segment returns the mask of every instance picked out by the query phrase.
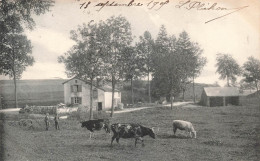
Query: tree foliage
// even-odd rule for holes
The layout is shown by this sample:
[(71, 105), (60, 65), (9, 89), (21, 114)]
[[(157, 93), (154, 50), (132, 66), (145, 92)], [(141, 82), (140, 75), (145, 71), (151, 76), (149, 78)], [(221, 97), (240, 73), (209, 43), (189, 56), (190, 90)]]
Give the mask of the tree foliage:
[(260, 80), (260, 61), (253, 57), (249, 57), (247, 61), (243, 65), (243, 71), (244, 81), (248, 83), (254, 83), (257, 90), (257, 92), (259, 88), (258, 88)]
[(27, 66), (33, 65), (34, 60), (31, 54), (32, 52), (32, 48), (31, 43), (23, 33), (25, 25), (29, 29), (33, 29), (35, 25), (32, 15), (33, 14), (39, 15), (44, 13), (49, 10), (49, 8), (53, 5), (53, 1), (49, 0), (38, 1), (36, 0), (2, 0), (0, 3), (0, 52), (1, 50), (0, 57), (0, 74), (9, 75), (14, 80), (15, 92), (15, 99), (16, 107), (18, 107), (17, 94), (16, 83), (16, 79), (19, 79), (25, 70)]
[(66, 73), (69, 77), (75, 76), (90, 82), (90, 119), (94, 118), (93, 117), (93, 86), (94, 80), (96, 80), (104, 76), (104, 64), (102, 55), (100, 52), (99, 40), (98, 36), (101, 36), (98, 32), (98, 24), (92, 24), (94, 25), (88, 24), (89, 25), (83, 24), (83, 26), (79, 26), (77, 30), (72, 30), (71, 33), (71, 39), (75, 41), (76, 43), (71, 49), (62, 56), (59, 57), (58, 60), (61, 63), (65, 63)]
[(241, 74), (241, 70), (240, 67), (237, 62), (233, 59), (231, 55), (227, 54), (217, 54), (217, 58), (216, 59), (217, 63), (216, 65), (217, 69), (216, 72), (220, 74), (219, 80), (220, 79), (227, 79), (227, 86), (230, 86), (230, 80), (234, 82), (236, 80), (236, 76), (239, 76)]
[(151, 99), (150, 82), (150, 75), (152, 71), (153, 73), (153, 60), (152, 55), (154, 51), (154, 41), (152, 37), (150, 32), (149, 31), (145, 31), (143, 35), (139, 37), (139, 41), (136, 45), (137, 51), (140, 55), (140, 59), (142, 63), (142, 64), (140, 67), (140, 69), (143, 74), (143, 75), (148, 77), (148, 89), (149, 103), (151, 103)]
[(102, 49), (101, 49), (104, 55), (103, 58), (105, 64), (106, 74), (107, 72), (106, 78), (107, 80), (112, 82), (112, 100), (111, 113), (111, 117), (113, 116), (114, 108), (114, 94), (116, 82), (117, 84), (120, 80), (124, 79), (125, 71), (124, 52), (131, 44), (133, 39), (132, 37), (131, 26), (129, 22), (127, 21), (125, 17), (119, 16), (117, 17), (113, 16), (111, 17), (105, 21), (101, 22), (100, 28), (102, 35)]
[(201, 56), (202, 52), (198, 44), (191, 41), (188, 35), (185, 31), (180, 34), (178, 39), (173, 35), (168, 37), (166, 30), (164, 26), (162, 26), (158, 34), (155, 44), (155, 50), (154, 61), (155, 67), (153, 83), (156, 86), (152, 88), (156, 94), (162, 96), (169, 96), (170, 98), (179, 94), (181, 90), (185, 90), (186, 85), (191, 82), (191, 78), (197, 77), (202, 69), (206, 62), (206, 58)]

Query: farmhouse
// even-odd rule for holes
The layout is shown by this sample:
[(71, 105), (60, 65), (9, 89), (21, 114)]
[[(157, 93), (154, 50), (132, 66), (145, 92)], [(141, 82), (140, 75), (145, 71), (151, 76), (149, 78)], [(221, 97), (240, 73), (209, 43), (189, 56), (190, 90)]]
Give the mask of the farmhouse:
[[(63, 81), (64, 89), (64, 100), (65, 104), (76, 105), (81, 105), (89, 107), (90, 105), (90, 83), (80, 79), (76, 78), (73, 78), (64, 82)], [(112, 102), (112, 89), (109, 85), (105, 85), (101, 87), (93, 86), (93, 103), (94, 109), (98, 111), (111, 108)], [(114, 106), (116, 107), (120, 102), (121, 104), (121, 92), (115, 89), (114, 98)]]
[(240, 95), (238, 88), (234, 87), (205, 87), (202, 92), (201, 99), (201, 104), (203, 105), (212, 107), (217, 106), (225, 106), (230, 104), (231, 105), (239, 105)]

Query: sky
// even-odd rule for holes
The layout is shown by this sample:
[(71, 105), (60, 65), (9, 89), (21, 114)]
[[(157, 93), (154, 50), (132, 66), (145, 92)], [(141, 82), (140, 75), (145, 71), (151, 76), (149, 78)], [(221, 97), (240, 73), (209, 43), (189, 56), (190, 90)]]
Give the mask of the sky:
[[(130, 22), (133, 35), (136, 41), (146, 30), (150, 31), (154, 39), (156, 39), (160, 26), (165, 25), (168, 35), (174, 35), (177, 37), (182, 31), (186, 31), (193, 42), (197, 42), (203, 50), (202, 56), (207, 57), (207, 64), (203, 69), (200, 76), (194, 80), (197, 83), (207, 83), (212, 84), (216, 82), (223, 86), (226, 81), (219, 80), (219, 76), (216, 72), (216, 54), (221, 53), (230, 54), (241, 66), (246, 62), (248, 57), (252, 56), (260, 60), (260, 0), (254, 0), (249, 1), (245, 0), (204, 0), (198, 1), (178, 0), (134, 0), (134, 3), (144, 4), (141, 6), (105, 6), (99, 11), (100, 7), (95, 5), (107, 2), (107, 0), (91, 0), (89, 6), (84, 9), (85, 5), (80, 9), (82, 3), (88, 4), (89, 0), (57, 0), (49, 13), (42, 15), (33, 17), (36, 23), (35, 29), (31, 31), (25, 29), (25, 33), (31, 41), (33, 47), (32, 54), (35, 59), (34, 65), (27, 68), (23, 74), (21, 79), (49, 79), (62, 78), (67, 79), (65, 72), (65, 68), (63, 64), (58, 63), (57, 58), (62, 55), (71, 48), (74, 43), (70, 38), (70, 31), (77, 29), (78, 25), (86, 24), (92, 20), (97, 23), (100, 20), (105, 20), (112, 16), (122, 15)], [(109, 3), (127, 4), (132, 0), (110, 0)], [(8, 77), (0, 76), (0, 79), (8, 79)], [(200, 10), (205, 7), (208, 10)], [(153, 4), (157, 5), (151, 8)], [(205, 23), (210, 20), (212, 21)]]

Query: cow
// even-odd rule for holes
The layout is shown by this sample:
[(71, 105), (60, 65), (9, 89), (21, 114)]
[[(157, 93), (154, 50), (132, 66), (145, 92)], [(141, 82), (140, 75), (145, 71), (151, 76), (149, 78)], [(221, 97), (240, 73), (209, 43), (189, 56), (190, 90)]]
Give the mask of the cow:
[(144, 146), (144, 142), (142, 137), (148, 135), (154, 139), (155, 139), (155, 134), (153, 128), (148, 128), (143, 126), (139, 124), (131, 123), (116, 123), (111, 125), (111, 129), (113, 132), (113, 136), (111, 140), (111, 147), (114, 140), (115, 138), (117, 142), (119, 145), (119, 139), (122, 138), (135, 138), (135, 148), (138, 140), (142, 141), (142, 146)]
[(91, 135), (94, 131), (98, 131), (102, 129), (103, 129), (108, 133), (110, 133), (110, 124), (108, 119), (98, 119), (96, 120), (90, 120), (81, 122), (81, 126), (83, 129), (83, 127), (87, 128), (90, 132), (90, 137), (91, 139)]
[(196, 138), (196, 131), (195, 131), (193, 126), (191, 122), (187, 121), (179, 120), (173, 120), (173, 128), (174, 136), (175, 134), (177, 130), (177, 129), (182, 130), (184, 130), (189, 133), (190, 137), (192, 138), (192, 137)]

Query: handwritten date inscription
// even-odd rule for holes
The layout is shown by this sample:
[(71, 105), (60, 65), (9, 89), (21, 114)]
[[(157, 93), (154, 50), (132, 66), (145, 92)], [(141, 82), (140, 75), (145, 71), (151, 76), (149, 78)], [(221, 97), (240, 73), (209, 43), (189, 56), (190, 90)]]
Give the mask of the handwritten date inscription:
[[(147, 6), (148, 9), (152, 9), (157, 10), (161, 9), (163, 6), (169, 3), (169, 0), (161, 1), (153, 1), (153, 0), (146, 4), (146, 3), (137, 2), (134, 0), (132, 0), (126, 3), (121, 3), (114, 1), (108, 1), (95, 4), (95, 5), (93, 6), (98, 8), (97, 11), (101, 11), (104, 7), (118, 7), (122, 6), (129, 7), (136, 7)], [(91, 1), (87, 1), (89, 2), (85, 2), (81, 4), (80, 5), (80, 9), (85, 9), (89, 7), (91, 3)]]

